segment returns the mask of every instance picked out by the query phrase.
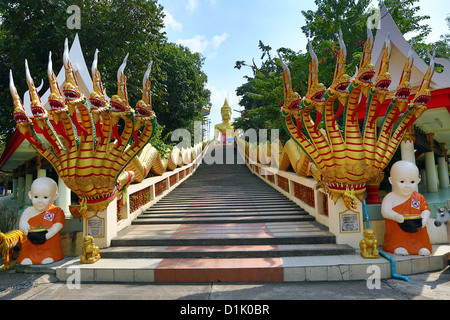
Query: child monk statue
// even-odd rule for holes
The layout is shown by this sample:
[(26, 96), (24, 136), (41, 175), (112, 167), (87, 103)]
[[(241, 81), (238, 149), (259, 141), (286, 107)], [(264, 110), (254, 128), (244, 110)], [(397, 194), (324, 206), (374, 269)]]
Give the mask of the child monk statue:
[[(63, 210), (53, 204), (58, 195), (58, 188), (56, 182), (49, 178), (37, 178), (32, 184), (29, 194), (33, 206), (25, 209), (22, 215), (19, 223), (19, 227), (27, 237), (24, 241), (18, 259), (18, 263), (22, 265), (30, 265), (49, 264), (63, 259), (64, 257), (60, 239), (60, 231), (63, 227), (65, 222), (65, 216)], [(33, 235), (34, 231), (44, 230), (37, 235)]]
[[(416, 165), (407, 161), (399, 161), (392, 166), (389, 180), (392, 186), (393, 192), (389, 193), (384, 199), (382, 203), (382, 214), (385, 219), (386, 226), (386, 230), (383, 248), (386, 252), (390, 252), (399, 255), (420, 255), (424, 256), (428, 255), (432, 252), (432, 248), (426, 225), (431, 213), (427, 202), (423, 195), (417, 192), (417, 187), (420, 181), (419, 171)], [(418, 232), (412, 233), (404, 231), (400, 228), (399, 223), (403, 223), (408, 216), (420, 216), (422, 219), (422, 227)]]

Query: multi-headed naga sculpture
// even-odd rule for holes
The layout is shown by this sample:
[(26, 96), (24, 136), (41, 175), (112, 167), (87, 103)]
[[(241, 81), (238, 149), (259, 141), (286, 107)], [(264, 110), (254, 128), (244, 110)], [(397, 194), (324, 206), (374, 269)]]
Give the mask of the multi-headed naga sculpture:
[[(409, 101), (412, 88), (409, 82), (413, 63), (412, 48), (406, 62), (401, 79), (386, 113), (381, 128), (378, 133), (376, 120), (380, 115), (382, 105), (386, 98), (392, 78), (388, 72), (391, 49), (389, 36), (387, 39), (381, 63), (377, 76), (371, 61), (371, 54), (373, 47), (373, 35), (368, 29), (368, 38), (365, 44), (364, 51), (357, 73), (352, 80), (345, 72), (346, 56), (346, 48), (340, 32), (340, 50), (333, 82), (328, 89), (319, 82), (318, 60), (309, 43), (311, 58), (308, 92), (302, 100), (299, 94), (293, 91), (290, 71), (280, 55), (280, 60), (284, 70), (283, 76), (284, 84), (284, 103), (281, 110), (283, 124), (290, 135), (308, 156), (312, 162), (311, 170), (314, 178), (318, 181), (318, 187), (323, 187), (333, 198), (335, 202), (346, 193), (354, 194), (362, 200), (366, 185), (372, 181), (381, 181), (383, 171), (389, 163), (400, 144), (407, 129), (424, 113), (431, 98), (430, 85), (434, 70), (434, 57), (414, 98)], [(363, 124), (359, 123), (358, 115), (360, 111), (366, 114)], [(316, 110), (316, 119), (312, 120), (311, 110)], [(324, 130), (317, 127), (324, 120)], [(337, 123), (342, 116), (343, 128)], [(376, 74), (376, 80), (372, 80)]]
[[(127, 166), (149, 142), (156, 128), (156, 118), (151, 105), (151, 87), (149, 76), (151, 68), (151, 63), (143, 79), (143, 96), (134, 110), (129, 106), (126, 82), (124, 72), (128, 54), (118, 71), (118, 93), (108, 101), (103, 88), (99, 71), (97, 69), (98, 51), (96, 51), (92, 69), (94, 89), (89, 98), (85, 97), (78, 85), (78, 81), (69, 58), (68, 44), (66, 39), (63, 61), (66, 78), (61, 90), (58, 85), (52, 66), (51, 53), (49, 58), (48, 73), (51, 93), (48, 100), (51, 109), (47, 111), (43, 105), (26, 64), (26, 77), (29, 89), (33, 117), (29, 117), (25, 111), (13, 81), (12, 70), (10, 74), (10, 89), (14, 103), (14, 118), (20, 131), (42, 156), (46, 158), (53, 166), (68, 188), (78, 195), (83, 210), (95, 211), (104, 210), (120, 190), (134, 180), (135, 172), (127, 170)], [(123, 132), (119, 133), (119, 119), (124, 121)], [(43, 142), (37, 132), (41, 132), (47, 141)]]

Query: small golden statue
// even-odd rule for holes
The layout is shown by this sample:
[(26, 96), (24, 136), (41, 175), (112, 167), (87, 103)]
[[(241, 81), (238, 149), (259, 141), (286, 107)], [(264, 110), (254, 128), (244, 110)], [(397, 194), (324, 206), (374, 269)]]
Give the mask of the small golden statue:
[(378, 242), (376, 239), (374, 230), (370, 229), (366, 229), (363, 233), (363, 240), (361, 240), (359, 245), (360, 245), (361, 252), (360, 253), (363, 258), (370, 259), (375, 259), (380, 257), (379, 251), (377, 250)]
[(221, 109), (222, 120), (223, 122), (222, 123), (215, 126), (215, 140), (217, 141), (220, 136), (221, 140), (222, 144), (226, 144), (226, 139), (234, 137), (234, 127), (231, 121), (232, 110), (228, 103), (227, 99), (226, 98), (224, 105)]
[(99, 247), (95, 246), (94, 239), (92, 236), (86, 236), (85, 238), (84, 236), (83, 249), (83, 254), (81, 257), (80, 262), (83, 264), (92, 264), (98, 261), (101, 257)]

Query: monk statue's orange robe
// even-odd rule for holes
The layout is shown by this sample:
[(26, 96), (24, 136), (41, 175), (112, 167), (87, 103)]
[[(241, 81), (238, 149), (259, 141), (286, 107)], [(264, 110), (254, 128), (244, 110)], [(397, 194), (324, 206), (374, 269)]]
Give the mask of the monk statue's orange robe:
[[(37, 265), (41, 264), (42, 260), (49, 258), (53, 259), (55, 262), (63, 259), (64, 257), (60, 237), (60, 232), (59, 232), (42, 244), (34, 244), (25, 237), (19, 256), (18, 261), (19, 265), (25, 258), (29, 258), (33, 264)], [(39, 226), (46, 227), (49, 229), (56, 223), (61, 223), (63, 226), (65, 222), (65, 216), (63, 210), (57, 206), (53, 205), (49, 210), (45, 211), (38, 215), (29, 219), (28, 222), (31, 228), (35, 228)]]
[[(389, 219), (385, 219), (386, 226), (386, 230), (383, 248), (384, 251), (393, 253), (397, 248), (401, 247), (406, 249), (410, 255), (418, 255), (421, 248), (425, 248), (432, 252), (432, 248), (429, 236), (426, 227), (422, 228), (416, 233), (409, 233), (402, 230), (399, 226), (397, 222)], [(424, 210), (430, 210), (429, 206), (424, 196), (417, 192), (414, 192), (412, 196), (405, 202), (393, 208), (393, 211), (403, 215), (415, 215), (419, 216)]]

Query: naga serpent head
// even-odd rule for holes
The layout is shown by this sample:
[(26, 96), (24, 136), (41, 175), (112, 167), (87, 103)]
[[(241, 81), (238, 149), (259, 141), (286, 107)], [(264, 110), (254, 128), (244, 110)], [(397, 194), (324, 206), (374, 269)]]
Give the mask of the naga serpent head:
[(13, 100), (14, 109), (13, 113), (13, 117), (15, 121), (20, 132), (24, 135), (30, 131), (32, 126), (32, 122), (26, 113), (24, 108), (20, 97), (17, 92), (17, 90), (15, 86), (13, 77), (12, 70), (10, 70), (10, 85), (9, 83), (10, 90)]
[(124, 70), (126, 66), (127, 60), (129, 55), (127, 54), (123, 61), (122, 65), (120, 66), (117, 74), (118, 84), (118, 91), (117, 95), (112, 96), (110, 102), (111, 110), (110, 108), (111, 113), (110, 113), (112, 120), (112, 127), (118, 124), (119, 118), (128, 116), (133, 115), (134, 111), (129, 104), (128, 99), (127, 89), (126, 82), (127, 78), (124, 74)]
[(84, 94), (80, 91), (75, 73), (72, 64), (69, 59), (69, 54), (68, 41), (66, 38), (65, 43), (65, 47), (63, 57), (63, 63), (65, 70), (65, 74), (66, 78), (65, 82), (63, 86), (63, 93), (65, 101), (68, 105), (70, 114), (73, 115), (75, 111), (75, 104), (85, 99)]
[(155, 118), (155, 114), (152, 109), (151, 96), (151, 83), (149, 77), (152, 65), (151, 61), (146, 72), (143, 79), (143, 93), (142, 98), (137, 104), (135, 108), (136, 114), (135, 112), (136, 126), (140, 128), (143, 124), (143, 122), (151, 120)]
[(52, 62), (52, 54), (50, 51), (49, 56), (48, 70), (47, 71), (50, 85), (50, 89), (51, 93), (50, 94), (48, 100), (50, 107), (49, 111), (53, 118), (56, 123), (59, 123), (60, 119), (61, 113), (67, 112), (68, 108), (61, 93), (61, 92), (56, 76), (53, 71)]
[(345, 72), (345, 68), (347, 56), (347, 51), (346, 46), (343, 40), (342, 30), (339, 30), (339, 36), (340, 50), (337, 59), (337, 63), (334, 75), (333, 83), (330, 85), (329, 91), (332, 95), (337, 94), (338, 98), (342, 105), (345, 105), (349, 93), (348, 88), (351, 84), (349, 76)]
[(319, 61), (317, 57), (312, 48), (311, 42), (309, 42), (309, 50), (312, 60), (310, 64), (309, 77), (308, 86), (308, 90), (302, 102), (305, 108), (307, 107), (309, 109), (315, 108), (317, 112), (317, 116), (315, 124), (316, 129), (318, 124), (321, 121), (326, 101), (325, 96), (327, 90), (324, 84), (319, 83), (319, 71), (318, 64), (319, 66)]
[(44, 125), (44, 121), (48, 120), (48, 113), (41, 101), (33, 80), (30, 73), (27, 60), (25, 60), (26, 79), (29, 90), (31, 105), (30, 107), (34, 118), (38, 126), (42, 129)]
[(93, 117), (94, 123), (97, 123), (100, 119), (100, 114), (104, 112), (109, 112), (110, 108), (110, 105), (106, 97), (104, 88), (103, 87), (100, 73), (97, 68), (98, 64), (98, 50), (96, 50), (94, 55), (94, 59), (91, 70), (92, 74), (94, 91), (90, 95), (89, 100), (91, 113)]
[(428, 103), (431, 99), (431, 89), (430, 91), (431, 80), (434, 74), (435, 70), (435, 51), (432, 58), (431, 57), (430, 65), (417, 92), (415, 96), (410, 104), (410, 108), (414, 111), (415, 117), (419, 117), (426, 111)]
[(383, 103), (389, 91), (388, 90), (390, 86), (392, 81), (391, 76), (388, 71), (389, 69), (389, 63), (391, 52), (391, 48), (390, 35), (389, 32), (386, 41), (386, 45), (383, 54), (379, 70), (377, 77), (373, 86), (374, 91), (378, 93), (377, 97), (379, 102)]
[(413, 43), (411, 43), (411, 46), (407, 60), (405, 64), (399, 85), (394, 95), (394, 100), (399, 100), (404, 103), (408, 103), (409, 97), (411, 93), (411, 87), (410, 80), (412, 67), (414, 62), (413, 51)]
[(371, 63), (371, 57), (374, 41), (373, 35), (371, 30), (367, 29), (368, 38), (364, 46), (364, 50), (361, 62), (360, 61), (360, 66), (357, 72), (356, 76), (353, 81), (358, 85), (361, 85), (363, 94), (367, 97), (372, 84), (372, 80), (375, 75), (374, 67)]
[(319, 77), (318, 75), (319, 71), (318, 67), (319, 61), (317, 57), (312, 48), (311, 42), (309, 42), (309, 50), (312, 60), (310, 64), (310, 71), (308, 85), (308, 89), (307, 93), (304, 98), (310, 102), (312, 102), (314, 106), (318, 106), (326, 101), (324, 97), (326, 91), (326, 87), (321, 83), (319, 83)]
[(292, 84), (292, 80), (290, 71), (288, 67), (284, 62), (281, 54), (277, 51), (279, 56), (280, 62), (282, 66), (284, 71), (282, 77), (283, 75), (284, 89), (284, 102), (282, 105), (282, 109), (286, 112), (297, 114), (301, 113), (302, 107), (300, 106), (301, 98), (297, 92), (293, 91)]

